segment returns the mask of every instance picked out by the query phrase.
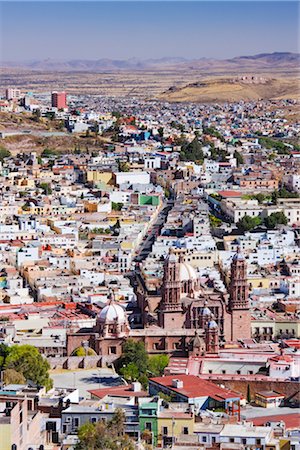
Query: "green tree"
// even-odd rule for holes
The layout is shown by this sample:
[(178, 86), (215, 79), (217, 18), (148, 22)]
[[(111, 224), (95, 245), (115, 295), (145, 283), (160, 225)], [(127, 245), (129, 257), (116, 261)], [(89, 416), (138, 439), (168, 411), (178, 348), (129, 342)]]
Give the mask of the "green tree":
[(213, 228), (216, 228), (221, 226), (222, 224), (222, 220), (218, 218), (212, 214), (210, 214), (209, 217), (210, 226)]
[(130, 167), (128, 163), (123, 161), (119, 161), (118, 164), (118, 168), (119, 172), (128, 172), (130, 169)]
[(158, 131), (159, 139), (160, 137), (160, 142), (163, 143), (164, 135), (164, 129), (163, 127), (159, 127), (157, 131)]
[(39, 185), (39, 189), (40, 187), (43, 191), (43, 194), (48, 195), (50, 195), (52, 193), (52, 189), (50, 184), (48, 183), (40, 183)]
[(0, 345), (0, 370), (3, 370), (4, 365), (7, 357), (9, 353), (9, 347), (6, 345), (2, 343)]
[(130, 363), (134, 363), (139, 369), (141, 373), (146, 373), (148, 366), (148, 362), (149, 358), (144, 346), (143, 342), (136, 342), (132, 339), (128, 339), (124, 344), (120, 363), (121, 367)]
[(9, 352), (5, 359), (4, 368), (7, 369), (12, 369), (18, 372), (24, 376), (27, 381), (29, 380), (33, 381), (36, 385), (44, 386), (48, 389), (52, 387), (53, 382), (49, 375), (49, 371), (50, 367), (48, 361), (42, 357), (42, 356), (36, 348), (30, 345), (15, 345), (9, 348)]
[(264, 221), (265, 226), (269, 229), (273, 229), (277, 227), (276, 226), (280, 224), (287, 225), (288, 221), (287, 218), (283, 212), (274, 212), (265, 218)]
[(125, 433), (125, 429), (124, 425), (125, 419), (125, 414), (119, 407), (115, 412), (111, 420), (106, 422), (100, 421), (95, 424), (87, 423), (81, 426), (78, 431), (79, 442), (76, 446), (76, 450), (134, 450), (134, 443)]
[(241, 153), (236, 150), (235, 150), (234, 154), (234, 158), (236, 158), (237, 164), (237, 166), (239, 166), (243, 164), (244, 164), (244, 159)]
[(292, 192), (283, 187), (278, 190), (273, 191), (272, 196), (272, 201), (275, 205), (277, 203), (277, 199), (280, 198), (299, 198), (299, 194), (295, 192)]
[(129, 363), (120, 369), (120, 373), (124, 378), (126, 381), (130, 382), (137, 381), (139, 377), (139, 369), (137, 365), (135, 363), (131, 362), (132, 363)]
[(42, 153), (41, 155), (42, 157), (46, 157), (57, 156), (58, 152), (56, 150), (48, 148), (45, 148)]
[(150, 372), (151, 376), (162, 376), (164, 373), (164, 369), (168, 366), (169, 362), (169, 356), (165, 354), (158, 354), (160, 355), (156, 355), (150, 356), (148, 366), (148, 371)]
[(260, 217), (251, 217), (247, 215), (246, 215), (238, 221), (237, 226), (238, 229), (244, 232), (245, 231), (250, 231), (257, 227), (257, 226), (261, 225), (262, 221)]
[(5, 160), (3, 159), (11, 156), (11, 152), (4, 147), (2, 146), (0, 146), (0, 162), (2, 162)]
[(118, 111), (113, 111), (112, 114), (112, 116), (118, 119), (122, 118), (121, 117), (121, 113)]
[(112, 210), (117, 211), (121, 211), (122, 207), (123, 207), (123, 203), (119, 202), (115, 203), (117, 202), (112, 202)]
[(191, 142), (186, 144), (186, 143), (182, 145), (180, 154), (180, 158), (182, 161), (186, 161), (203, 162), (204, 156), (201, 144), (197, 138), (194, 138)]
[(251, 401), (251, 393), (250, 386), (248, 383), (247, 388), (247, 402), (250, 403)]
[(40, 109), (35, 109), (32, 114), (32, 120), (34, 120), (36, 122), (40, 122), (41, 114), (41, 113)]
[(215, 128), (211, 127), (203, 127), (203, 134), (206, 134), (217, 138), (223, 142), (225, 141), (225, 140), (221, 133), (216, 130)]
[(264, 194), (263, 193), (259, 193), (254, 196), (256, 200), (257, 200), (259, 204), (262, 204), (265, 200), (266, 198)]

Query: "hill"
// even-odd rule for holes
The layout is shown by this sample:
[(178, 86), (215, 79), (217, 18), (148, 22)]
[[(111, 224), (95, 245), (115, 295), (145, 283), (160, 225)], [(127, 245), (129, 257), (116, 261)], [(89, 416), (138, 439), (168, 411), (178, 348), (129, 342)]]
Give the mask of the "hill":
[(300, 99), (299, 78), (289, 78), (281, 79), (257, 77), (251, 75), (232, 78), (225, 77), (217, 78), (211, 78), (198, 82), (188, 84), (182, 87), (172, 87), (162, 93), (157, 98), (173, 102), (220, 102), (246, 100), (247, 101), (263, 99), (287, 99), (285, 98)]
[(105, 58), (90, 60), (78, 59), (63, 61), (49, 59), (24, 62), (2, 62), (0, 67), (25, 69), (41, 71), (61, 71), (66, 72), (81, 71), (94, 72), (117, 71), (122, 71), (157, 70), (179, 70), (194, 69), (202, 71), (208, 71), (217, 72), (221, 71), (252, 70), (273, 70), (277, 69), (284, 70), (298, 70), (300, 62), (300, 54), (296, 53), (282, 52), (276, 52), (272, 53), (266, 53), (250, 56), (242, 56), (224, 60), (201, 58), (190, 60), (178, 57), (167, 57), (156, 59), (144, 59), (133, 58), (126, 60), (116, 60)]

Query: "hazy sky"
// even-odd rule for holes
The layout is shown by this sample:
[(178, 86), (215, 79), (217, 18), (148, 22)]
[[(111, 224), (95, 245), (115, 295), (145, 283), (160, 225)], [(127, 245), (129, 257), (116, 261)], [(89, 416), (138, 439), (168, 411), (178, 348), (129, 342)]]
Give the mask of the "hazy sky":
[(1, 61), (15, 61), (52, 58), (59, 59), (98, 59), (102, 58), (123, 59), (135, 57), (147, 59), (168, 56), (182, 56), (188, 58), (210, 57), (223, 58), (267, 52), (280, 51), (299, 52), (299, 3), (295, 1), (211, 1), (171, 1), (149, 2), (105, 1), (89, 2), (85, 1), (59, 2), (50, 1), (22, 2), (7, 1), (1, 3)]

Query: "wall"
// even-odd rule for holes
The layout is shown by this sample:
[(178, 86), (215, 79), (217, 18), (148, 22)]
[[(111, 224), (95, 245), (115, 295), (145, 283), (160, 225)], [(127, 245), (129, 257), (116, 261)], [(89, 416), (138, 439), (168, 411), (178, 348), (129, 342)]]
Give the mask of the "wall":
[(250, 388), (251, 399), (255, 400), (255, 393), (261, 391), (268, 390), (279, 392), (283, 394), (288, 397), (298, 393), (299, 398), (299, 383), (290, 381), (276, 381), (266, 380), (262, 381), (250, 380), (231, 380), (222, 378), (222, 380), (215, 380), (211, 378), (209, 380), (216, 384), (220, 384), (224, 385), (228, 389), (233, 390), (241, 394), (247, 399), (247, 394), (248, 384)]
[(50, 369), (61, 369), (72, 370), (80, 368), (84, 369), (100, 367), (102, 364), (102, 356), (88, 356), (84, 357), (70, 356), (68, 357), (48, 357), (47, 359), (50, 365)]

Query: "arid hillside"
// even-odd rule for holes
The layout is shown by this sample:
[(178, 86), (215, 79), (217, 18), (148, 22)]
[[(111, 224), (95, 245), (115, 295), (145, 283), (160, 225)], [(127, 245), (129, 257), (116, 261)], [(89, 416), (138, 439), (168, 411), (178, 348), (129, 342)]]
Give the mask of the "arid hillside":
[(300, 78), (281, 78), (255, 77), (251, 75), (232, 78), (213, 78), (194, 83), (190, 83), (183, 87), (172, 87), (162, 93), (158, 98), (173, 102), (214, 102), (231, 101), (248, 100), (271, 99), (285, 99), (287, 98), (300, 99)]

